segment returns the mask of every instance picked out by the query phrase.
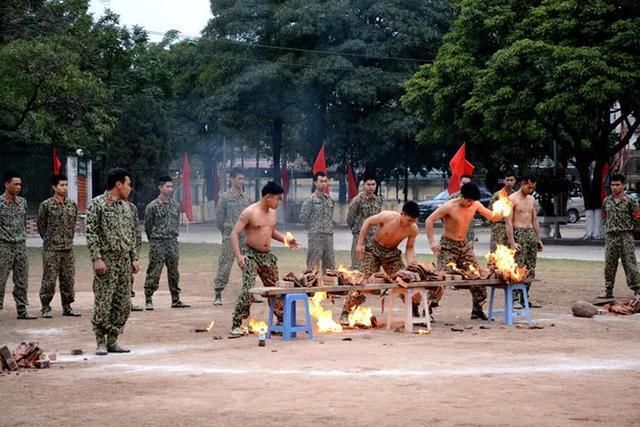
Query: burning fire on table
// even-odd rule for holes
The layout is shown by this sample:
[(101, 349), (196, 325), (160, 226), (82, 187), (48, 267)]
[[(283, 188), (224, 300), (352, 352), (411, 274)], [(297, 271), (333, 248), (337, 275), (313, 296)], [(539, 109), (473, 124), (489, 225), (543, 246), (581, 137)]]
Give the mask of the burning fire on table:
[(516, 250), (503, 245), (497, 245), (496, 249), (493, 253), (489, 253), (486, 257), (488, 261), (490, 268), (493, 267), (493, 268), (502, 280), (508, 283), (516, 283), (521, 281), (527, 277), (528, 271), (526, 267), (518, 265), (515, 259)]

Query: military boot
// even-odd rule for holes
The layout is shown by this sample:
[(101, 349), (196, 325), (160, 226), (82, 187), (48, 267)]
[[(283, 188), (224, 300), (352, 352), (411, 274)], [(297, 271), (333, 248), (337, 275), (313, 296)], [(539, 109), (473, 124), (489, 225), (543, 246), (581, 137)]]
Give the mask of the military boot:
[(214, 303), (212, 304), (217, 305), (222, 305), (222, 292), (220, 291), (216, 291), (215, 294)]

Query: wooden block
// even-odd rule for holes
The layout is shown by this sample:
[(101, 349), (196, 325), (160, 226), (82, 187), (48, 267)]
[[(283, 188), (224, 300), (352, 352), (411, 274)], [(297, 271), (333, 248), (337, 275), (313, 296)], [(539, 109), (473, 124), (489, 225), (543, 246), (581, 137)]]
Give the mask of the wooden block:
[(14, 371), (18, 370), (18, 366), (16, 361), (12, 354), (8, 348), (7, 346), (4, 346), (0, 348), (0, 356), (10, 371)]
[(445, 274), (445, 281), (462, 281), (462, 275), (456, 274)]

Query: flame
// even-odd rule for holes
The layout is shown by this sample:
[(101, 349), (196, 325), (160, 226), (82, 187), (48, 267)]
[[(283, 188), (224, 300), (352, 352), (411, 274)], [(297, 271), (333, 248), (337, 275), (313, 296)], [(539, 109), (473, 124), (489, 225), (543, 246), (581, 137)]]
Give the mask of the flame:
[(290, 232), (286, 232), (286, 233), (283, 240), (284, 240), (283, 243), (285, 247), (289, 247), (289, 244), (294, 238), (293, 234)]
[(473, 264), (469, 263), (467, 265), (467, 270), (471, 275), (475, 277), (479, 277), (480, 276), (480, 272), (479, 271)]
[(513, 205), (508, 196), (508, 193), (504, 190), (500, 191), (498, 200), (493, 203), (492, 210), (493, 214), (498, 214), (498, 213), (502, 215), (502, 217), (507, 217), (511, 214)]
[(257, 321), (253, 319), (249, 319), (249, 324), (248, 331), (253, 334), (267, 333), (267, 325), (265, 322), (261, 321)]
[(353, 328), (357, 325), (367, 327), (371, 327), (372, 325), (371, 321), (372, 313), (370, 308), (358, 306), (349, 313), (348, 318), (349, 322), (349, 326)]
[(309, 308), (311, 316), (317, 320), (318, 333), (342, 333), (342, 326), (332, 319), (332, 311), (324, 309), (321, 304), (322, 301), (326, 299), (326, 292), (316, 292), (310, 300)]
[(340, 274), (342, 274), (345, 280), (353, 284), (360, 284), (364, 278), (363, 273), (357, 270), (349, 270), (342, 265), (339, 265), (337, 272)]
[(462, 272), (457, 266), (457, 264), (453, 262), (449, 262), (447, 265), (447, 266), (451, 271), (456, 272)]
[(417, 335), (427, 335), (431, 333), (431, 331), (430, 330), (422, 329), (418, 329), (416, 332)]
[(486, 257), (489, 262), (494, 264), (504, 280), (511, 283), (518, 282), (525, 278), (527, 273), (526, 267), (519, 267), (515, 260), (515, 250), (503, 245), (498, 244), (494, 253), (489, 253)]

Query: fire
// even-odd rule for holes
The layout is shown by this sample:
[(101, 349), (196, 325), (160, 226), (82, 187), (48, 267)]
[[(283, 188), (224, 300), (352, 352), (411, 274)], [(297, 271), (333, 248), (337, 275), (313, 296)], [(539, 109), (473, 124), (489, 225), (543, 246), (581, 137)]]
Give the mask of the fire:
[(322, 301), (326, 299), (326, 292), (316, 292), (310, 300), (309, 308), (311, 316), (317, 320), (318, 333), (342, 333), (342, 326), (332, 319), (332, 311), (324, 309), (321, 304)]
[(488, 261), (493, 264), (500, 273), (504, 281), (513, 283), (518, 282), (525, 278), (527, 273), (526, 267), (519, 267), (515, 260), (515, 250), (503, 245), (497, 245), (495, 252), (490, 253), (486, 256)]
[(475, 277), (479, 277), (480, 276), (480, 272), (479, 271), (474, 265), (469, 263), (468, 265), (467, 263), (467, 270), (471, 275)]
[(372, 325), (371, 321), (372, 313), (370, 308), (358, 306), (349, 313), (348, 318), (350, 327), (355, 327), (356, 325), (366, 327), (371, 327)]
[(261, 321), (257, 321), (253, 319), (249, 319), (249, 324), (248, 331), (253, 334), (267, 333), (267, 325), (265, 322)]
[(284, 243), (283, 241), (284, 246), (289, 247), (291, 241), (294, 240), (294, 237), (292, 233), (287, 231), (284, 237)]
[(453, 272), (458, 272), (462, 273), (462, 271), (458, 268), (456, 263), (452, 262), (449, 262), (447, 265), (448, 268)]
[(341, 264), (338, 268), (337, 272), (343, 276), (345, 280), (351, 284), (361, 284), (364, 278), (364, 274), (357, 270), (349, 270), (342, 265)]
[(502, 217), (507, 217), (511, 214), (512, 210), (512, 202), (509, 200), (507, 191), (502, 190), (499, 194), (499, 199), (493, 203), (492, 212), (497, 215), (498, 213), (502, 215)]

